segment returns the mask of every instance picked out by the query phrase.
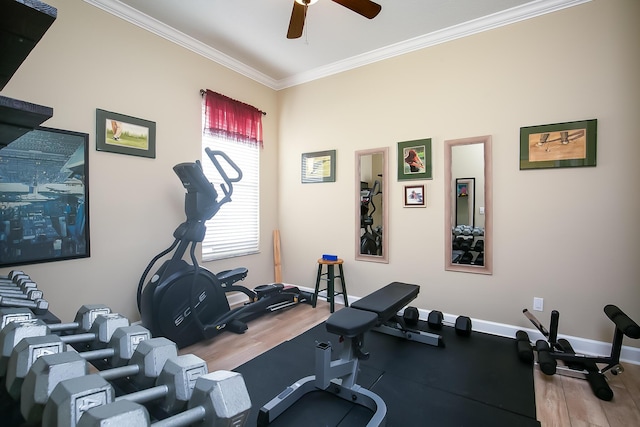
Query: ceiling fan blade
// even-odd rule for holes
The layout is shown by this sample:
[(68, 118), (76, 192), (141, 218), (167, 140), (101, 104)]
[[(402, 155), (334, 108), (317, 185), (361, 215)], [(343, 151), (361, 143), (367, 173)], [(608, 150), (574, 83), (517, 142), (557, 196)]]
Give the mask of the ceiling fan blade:
[(377, 16), (381, 10), (382, 6), (378, 4), (369, 0), (332, 0), (335, 2), (365, 17), (371, 19)]
[(287, 34), (287, 39), (293, 39), (298, 38), (302, 36), (306, 15), (307, 10), (307, 6), (302, 5), (295, 1), (294, 1), (292, 13)]

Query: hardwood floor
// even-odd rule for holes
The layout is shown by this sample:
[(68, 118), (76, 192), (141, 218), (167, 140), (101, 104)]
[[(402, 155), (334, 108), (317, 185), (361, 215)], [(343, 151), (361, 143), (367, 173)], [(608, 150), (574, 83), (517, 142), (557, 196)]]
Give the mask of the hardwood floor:
[[(610, 384), (614, 392), (614, 399), (608, 403), (595, 397), (586, 381), (557, 375), (547, 376), (540, 372), (538, 368), (534, 368), (534, 375), (537, 417), (543, 427), (623, 427), (640, 426), (640, 365), (623, 364), (625, 371), (611, 380)], [(231, 370), (285, 341), (291, 339), (325, 320), (330, 315), (328, 305), (319, 301), (317, 309), (305, 304), (290, 309), (263, 316), (250, 323), (249, 328), (243, 335), (224, 333), (210, 341), (199, 343), (181, 350), (182, 354), (193, 353), (207, 361), (209, 370)]]
[(640, 426), (640, 365), (623, 364), (624, 372), (612, 378), (609, 383), (614, 393), (614, 399), (609, 402), (603, 401), (594, 396), (587, 382), (583, 380), (556, 375), (550, 376), (545, 375), (536, 367), (534, 373), (537, 417), (543, 427), (589, 427), (593, 426), (604, 427), (623, 427)]

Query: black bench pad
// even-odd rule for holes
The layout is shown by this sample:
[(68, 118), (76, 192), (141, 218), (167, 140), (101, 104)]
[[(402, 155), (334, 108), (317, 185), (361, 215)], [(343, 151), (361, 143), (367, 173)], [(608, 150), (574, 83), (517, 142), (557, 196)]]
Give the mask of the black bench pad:
[(351, 307), (361, 310), (373, 312), (377, 314), (379, 323), (383, 323), (389, 320), (411, 301), (417, 297), (420, 287), (416, 285), (397, 282), (392, 282), (384, 287), (366, 296), (351, 304)]
[(326, 328), (328, 332), (350, 338), (355, 337), (362, 334), (377, 324), (377, 316), (372, 312), (354, 309), (346, 307), (332, 314), (326, 321)]

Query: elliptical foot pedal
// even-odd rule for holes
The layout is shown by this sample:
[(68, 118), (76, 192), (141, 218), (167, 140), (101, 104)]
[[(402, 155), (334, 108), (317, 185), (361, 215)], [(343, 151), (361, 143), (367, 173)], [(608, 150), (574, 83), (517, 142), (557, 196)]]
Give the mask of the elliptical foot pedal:
[(238, 334), (243, 334), (248, 328), (247, 324), (237, 319), (233, 319), (233, 320), (228, 323), (227, 322), (226, 329), (227, 329), (232, 332)]

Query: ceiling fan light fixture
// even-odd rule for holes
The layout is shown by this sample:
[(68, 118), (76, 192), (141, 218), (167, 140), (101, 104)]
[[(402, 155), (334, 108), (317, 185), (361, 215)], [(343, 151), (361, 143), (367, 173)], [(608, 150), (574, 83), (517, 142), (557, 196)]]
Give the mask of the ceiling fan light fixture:
[[(295, 39), (302, 36), (307, 12), (309, 6), (317, 2), (319, 0), (294, 0), (293, 4), (293, 8), (287, 34), (287, 39)], [(380, 14), (382, 6), (370, 0), (332, 0), (337, 3), (366, 18), (371, 19)]]

